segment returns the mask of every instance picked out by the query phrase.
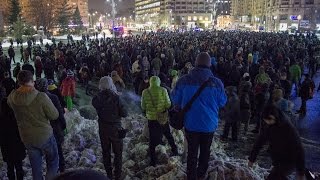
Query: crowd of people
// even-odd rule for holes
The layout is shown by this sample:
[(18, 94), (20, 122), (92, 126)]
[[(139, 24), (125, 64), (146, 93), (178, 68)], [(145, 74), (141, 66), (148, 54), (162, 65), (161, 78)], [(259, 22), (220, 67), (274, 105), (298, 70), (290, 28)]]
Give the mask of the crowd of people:
[[(169, 116), (171, 111), (178, 111), (190, 105), (189, 109), (185, 112), (184, 125), (185, 142), (183, 156), (187, 156), (187, 180), (206, 179), (211, 145), (214, 133), (218, 127), (220, 118), (224, 123), (224, 130), (220, 140), (228, 141), (230, 128), (232, 132), (232, 141), (236, 141), (250, 130), (250, 123), (256, 124), (252, 132), (258, 133), (256, 143), (249, 158), (249, 166), (253, 164), (261, 147), (268, 141), (274, 168), (267, 179), (283, 179), (293, 171), (297, 170), (299, 178), (304, 178), (304, 153), (295, 125), (295, 114), (307, 115), (307, 101), (313, 98), (316, 88), (312, 79), (320, 67), (320, 41), (313, 35), (291, 35), (283, 33), (267, 33), (231, 31), (180, 32), (171, 32), (146, 33), (122, 38), (84, 38), (80, 42), (69, 38), (67, 43), (62, 42), (43, 45), (30, 45), (26, 48), (20, 47), (21, 61), (16, 63), (14, 47), (8, 48), (8, 58), (1, 47), (0, 51), (1, 113), (0, 142), (2, 154), (7, 166), (9, 179), (23, 179), (22, 161), (28, 155), (31, 164), (33, 179), (42, 179), (42, 156), (45, 156), (47, 164), (46, 179), (53, 179), (58, 172), (63, 173), (65, 168), (62, 146), (66, 129), (65, 111), (74, 110), (73, 99), (76, 94), (76, 84), (82, 85), (87, 94), (96, 79), (100, 79), (98, 83), (99, 92), (93, 97), (92, 104), (98, 115), (99, 132), (103, 156), (103, 162), (107, 175), (111, 179), (122, 179), (122, 163), (123, 140), (128, 130), (122, 128), (121, 118), (128, 116), (120, 97), (123, 91), (132, 90), (141, 97), (141, 107), (148, 120), (150, 165), (155, 167), (158, 163), (155, 152), (156, 145), (163, 144), (162, 135), (166, 137), (171, 148), (172, 156), (181, 156), (171, 132)], [(302, 102), (299, 111), (295, 112), (290, 98), (301, 97)], [(112, 164), (112, 151), (115, 159)]]

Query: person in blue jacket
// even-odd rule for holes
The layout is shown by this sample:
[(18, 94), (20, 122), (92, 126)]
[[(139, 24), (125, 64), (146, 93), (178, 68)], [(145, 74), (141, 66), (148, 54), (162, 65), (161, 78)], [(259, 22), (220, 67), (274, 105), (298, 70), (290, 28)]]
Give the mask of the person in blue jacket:
[[(184, 107), (204, 82), (209, 79), (210, 80), (205, 89), (201, 92), (200, 96), (196, 99), (191, 108), (186, 114), (184, 124), (186, 137), (188, 144), (187, 171), (187, 179), (190, 180), (205, 178), (207, 173), (209, 156), (210, 156), (210, 148), (212, 141), (214, 132), (218, 126), (218, 115), (219, 109), (225, 105), (227, 101), (227, 97), (225, 93), (224, 86), (220, 79), (214, 77), (210, 69), (211, 65), (211, 60), (208, 53), (202, 52), (196, 57), (196, 67), (187, 75), (181, 77), (172, 93), (172, 101), (174, 106), (180, 108)], [(198, 151), (200, 147), (200, 154), (198, 159)]]

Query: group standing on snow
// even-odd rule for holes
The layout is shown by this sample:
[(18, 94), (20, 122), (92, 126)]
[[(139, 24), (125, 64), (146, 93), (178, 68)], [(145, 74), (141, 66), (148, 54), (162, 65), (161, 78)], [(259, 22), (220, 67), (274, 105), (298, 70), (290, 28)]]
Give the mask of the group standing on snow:
[[(155, 151), (156, 146), (163, 143), (162, 138), (165, 136), (171, 148), (171, 156), (187, 156), (187, 180), (206, 179), (212, 140), (222, 118), (224, 129), (221, 139), (228, 142), (230, 128), (232, 133), (232, 141), (236, 141), (250, 130), (250, 124), (255, 122), (256, 126), (252, 131), (259, 134), (249, 158), (249, 165), (252, 165), (263, 145), (269, 142), (273, 168), (268, 179), (284, 178), (293, 171), (297, 170), (299, 178), (303, 178), (304, 168), (304, 152), (295, 127), (295, 113), (290, 98), (301, 97), (302, 102), (298, 114), (304, 116), (307, 112), (307, 101), (313, 98), (316, 88), (312, 79), (320, 66), (320, 41), (312, 35), (292, 35), (276, 33), (234, 32), (212, 31), (214, 32), (188, 32), (182, 33), (166, 32), (152, 33), (122, 38), (98, 38), (91, 40), (87, 38), (77, 42), (68, 37), (68, 43), (61, 42), (43, 46), (29, 44), (27, 48), (21, 47), (21, 61), (16, 63), (14, 47), (9, 47), (8, 57), (0, 49), (1, 113), (2, 128), (0, 132), (1, 148), (4, 160), (8, 163), (8, 179), (22, 179), (24, 174), (21, 163), (28, 153), (34, 180), (42, 179), (42, 156), (45, 155), (47, 164), (47, 178), (51, 179), (66, 170), (62, 147), (66, 130), (65, 111), (73, 111), (77, 84), (81, 84), (89, 96), (95, 83), (98, 84), (99, 92), (93, 97), (92, 104), (98, 115), (99, 132), (103, 156), (103, 162), (107, 175), (111, 179), (122, 179), (122, 165), (123, 139), (128, 131), (122, 127), (121, 118), (126, 117), (127, 113), (121, 98), (122, 92), (132, 89), (136, 94), (141, 96), (141, 108), (148, 120), (150, 165), (155, 167), (158, 163)], [(169, 118), (171, 111), (180, 110), (190, 103), (190, 108), (185, 113), (183, 130), (185, 137), (184, 152), (179, 152), (173, 137)], [(112, 151), (115, 155), (112, 162)], [(12, 62), (15, 66), (12, 71)]]

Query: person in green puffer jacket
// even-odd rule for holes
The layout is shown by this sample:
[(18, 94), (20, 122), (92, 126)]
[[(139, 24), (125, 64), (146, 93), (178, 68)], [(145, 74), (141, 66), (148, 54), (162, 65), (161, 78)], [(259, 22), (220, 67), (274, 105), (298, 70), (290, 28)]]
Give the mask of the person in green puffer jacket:
[(141, 108), (146, 114), (148, 120), (149, 136), (149, 148), (151, 161), (150, 165), (155, 166), (157, 161), (155, 151), (156, 146), (160, 144), (162, 139), (162, 133), (166, 137), (171, 147), (172, 153), (174, 155), (178, 155), (177, 147), (175, 143), (172, 135), (170, 131), (169, 122), (159, 124), (158, 114), (166, 111), (170, 108), (171, 102), (168, 93), (166, 89), (160, 86), (161, 82), (159, 77), (155, 76), (150, 78), (149, 84), (150, 82), (150, 87), (142, 92)]
[(295, 86), (297, 94), (299, 94), (298, 90), (299, 90), (300, 79), (301, 79), (302, 74), (301, 74), (302, 72), (300, 67), (297, 62), (294, 62), (294, 64), (290, 66), (289, 70), (290, 76), (291, 85), (293, 86), (294, 83), (295, 85)]

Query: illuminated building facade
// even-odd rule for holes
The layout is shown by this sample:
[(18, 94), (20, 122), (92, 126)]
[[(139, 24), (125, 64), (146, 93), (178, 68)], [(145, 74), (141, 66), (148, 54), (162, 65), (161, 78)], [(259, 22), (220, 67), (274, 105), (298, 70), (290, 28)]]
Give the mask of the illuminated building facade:
[(208, 27), (212, 26), (213, 0), (135, 0), (135, 7), (136, 21), (139, 23), (155, 24), (159, 26), (168, 26), (172, 25), (177, 26), (195, 26)]

